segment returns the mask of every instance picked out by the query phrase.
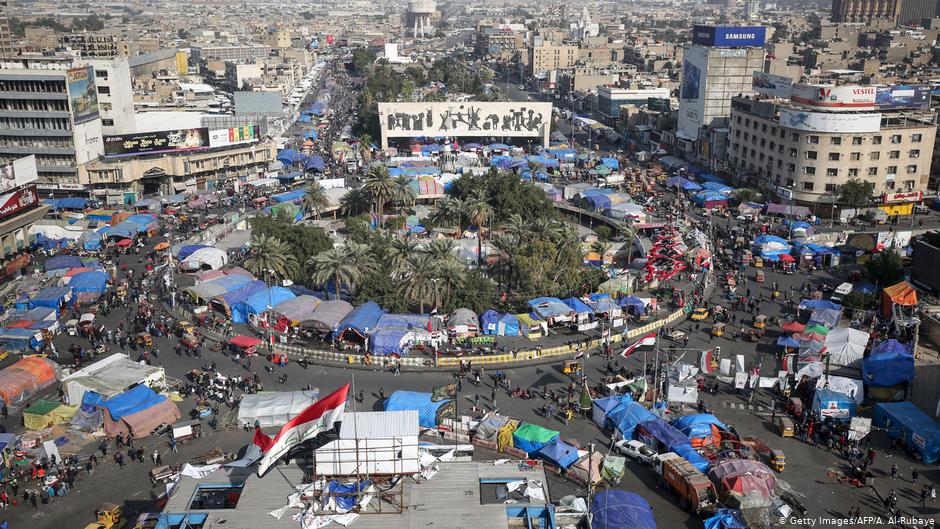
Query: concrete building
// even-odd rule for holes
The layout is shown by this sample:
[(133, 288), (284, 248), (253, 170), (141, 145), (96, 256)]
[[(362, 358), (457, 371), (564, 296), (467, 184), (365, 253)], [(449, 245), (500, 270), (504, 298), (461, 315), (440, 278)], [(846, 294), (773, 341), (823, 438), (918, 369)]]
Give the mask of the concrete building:
[(432, 24), (432, 20), (437, 10), (435, 0), (409, 0), (407, 7), (405, 27), (411, 29), (412, 36), (415, 38), (424, 37), (433, 35), (434, 30)]
[(81, 32), (83, 33), (74, 33), (62, 36), (59, 40), (59, 44), (77, 53), (80, 57), (89, 58), (108, 58), (116, 56), (120, 54), (120, 45), (119, 40), (116, 36), (112, 35), (97, 33)]
[(30, 262), (26, 251), (35, 240), (35, 236), (32, 232), (32, 226), (48, 212), (49, 206), (42, 205), (35, 183), (37, 176), (35, 156), (30, 155), (16, 159), (3, 165), (2, 170), (4, 177), (0, 184), (0, 190), (3, 194), (0, 198), (0, 282), (20, 275), (20, 271)]
[(95, 81), (98, 92), (100, 113), (102, 122), (102, 133), (107, 134), (119, 134), (136, 132), (136, 125), (131, 74), (128, 59), (123, 57), (116, 57), (111, 59), (92, 59), (85, 61), (93, 67), (95, 72)]
[(274, 28), (267, 31), (263, 37), (263, 43), (268, 46), (274, 49), (285, 49), (291, 47), (291, 32), (283, 29), (278, 29)]
[(579, 48), (575, 45), (557, 45), (545, 42), (540, 45), (529, 48), (529, 75), (533, 77), (542, 77), (551, 70), (556, 70), (573, 68), (577, 63), (579, 55)]
[(832, 0), (830, 21), (834, 22), (857, 23), (867, 24), (875, 20), (888, 21), (894, 25), (898, 23), (902, 3), (908, 0)]
[(250, 64), (237, 63), (225, 61), (225, 77), (226, 85), (233, 90), (241, 90), (249, 79), (255, 79), (259, 80), (263, 78), (265, 69), (263, 64), (254, 63)]
[(930, 19), (936, 16), (938, 12), (938, 5), (936, 0), (902, 0), (898, 21), (899, 25), (921, 24), (922, 20), (926, 19)]
[(37, 184), (41, 194), (61, 192), (67, 194), (85, 190), (78, 179), (78, 166), (103, 155), (102, 126), (94, 85), (79, 81), (69, 82), (70, 78), (81, 77), (81, 73), (71, 69), (71, 58), (55, 58), (43, 57), (33, 61), (24, 59), (16, 62), (0, 63), (0, 165), (31, 154), (36, 154)]
[(9, 2), (5, 0), (0, 0), (0, 57), (8, 57), (13, 55), (14, 53), (12, 34), (9, 23)]
[(134, 56), (128, 59), (129, 63), (130, 73), (134, 79), (142, 78), (149, 78), (154, 74), (167, 73), (171, 73), (184, 76), (187, 72), (178, 72), (178, 67), (177, 50), (173, 49), (164, 49), (156, 52)]
[(264, 45), (248, 44), (250, 45), (222, 46), (195, 46), (191, 47), (191, 52), (193, 59), (197, 64), (203, 61), (217, 60), (220, 61), (247, 61), (269, 57), (272, 50), (270, 46)]
[(609, 120), (616, 121), (620, 116), (620, 105), (647, 105), (649, 99), (664, 99), (669, 100), (671, 91), (667, 88), (648, 88), (632, 89), (616, 88), (605, 86), (600, 86), (597, 92), (597, 109), (600, 115)]
[(901, 197), (927, 189), (937, 126), (936, 114), (929, 110), (880, 110), (844, 112), (809, 110), (807, 106), (784, 100), (758, 100), (746, 97), (735, 97), (732, 103), (729, 142), (729, 168), (741, 185), (760, 186), (800, 203), (829, 205), (834, 201), (840, 185), (853, 178), (874, 183), (874, 194), (889, 203)]

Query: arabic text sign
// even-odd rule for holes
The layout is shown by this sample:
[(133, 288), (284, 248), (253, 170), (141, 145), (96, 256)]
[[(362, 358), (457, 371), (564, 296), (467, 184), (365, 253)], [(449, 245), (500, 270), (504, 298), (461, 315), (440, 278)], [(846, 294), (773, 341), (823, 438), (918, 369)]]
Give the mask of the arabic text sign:
[(513, 102), (485, 103), (469, 102), (439, 102), (409, 103), (379, 103), (378, 108), (381, 130), (385, 137), (455, 136), (474, 137), (542, 137), (551, 123), (552, 103)]

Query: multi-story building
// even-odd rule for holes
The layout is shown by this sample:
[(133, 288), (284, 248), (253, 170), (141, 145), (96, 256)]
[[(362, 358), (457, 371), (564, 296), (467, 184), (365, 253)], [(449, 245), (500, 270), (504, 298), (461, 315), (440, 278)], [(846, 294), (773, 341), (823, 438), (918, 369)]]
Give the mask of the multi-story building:
[(265, 32), (263, 38), (263, 42), (265, 45), (275, 49), (285, 49), (291, 47), (291, 32), (283, 29), (272, 28)]
[(78, 166), (103, 154), (102, 124), (94, 81), (94, 69), (90, 67), (72, 68), (71, 58), (58, 58), (42, 57), (34, 60), (24, 59), (14, 62), (0, 63), (0, 165), (31, 154), (36, 154), (37, 184), (42, 194), (61, 192), (65, 194), (83, 190), (77, 175)]
[(107, 134), (118, 134), (136, 132), (136, 125), (131, 75), (128, 58), (116, 57), (112, 59), (90, 59), (86, 61), (77, 61), (78, 65), (86, 63), (94, 68), (96, 85), (98, 93), (99, 108), (102, 124), (102, 133)]
[(702, 152), (696, 145), (703, 129), (724, 126), (730, 113), (731, 98), (735, 96), (752, 93), (753, 71), (763, 71), (765, 56), (763, 48), (766, 30), (762, 27), (695, 26), (693, 30), (693, 44), (684, 49), (678, 115), (677, 140), (679, 151), (691, 159)]
[[(748, 97), (735, 97), (732, 103), (729, 142), (729, 169), (742, 184), (760, 186), (796, 202), (826, 206), (837, 201), (839, 186), (854, 178), (874, 184), (873, 194), (889, 204), (905, 200), (909, 203), (927, 189), (937, 128), (936, 112), (925, 108), (888, 108), (875, 106), (875, 87), (811, 87), (797, 91), (802, 85), (795, 85), (793, 100), (760, 100)], [(822, 90), (835, 95), (809, 99), (801, 95), (813, 90)], [(861, 96), (851, 96), (852, 91), (858, 91)]]
[(866, 24), (876, 20), (889, 21), (896, 26), (898, 22), (903, 0), (832, 0), (830, 21), (835, 22), (858, 23)]
[(908, 25), (915, 24), (920, 25), (922, 20), (934, 18), (938, 12), (938, 6), (936, 0), (902, 0), (898, 19), (898, 23), (902, 25)]
[(533, 77), (544, 77), (547, 72), (554, 70), (573, 68), (577, 63), (579, 55), (579, 48), (575, 45), (557, 45), (545, 42), (540, 45), (529, 48), (529, 74)]
[(12, 35), (9, 23), (9, 2), (6, 0), (0, 0), (0, 57), (8, 57), (14, 54)]
[(669, 88), (651, 88), (629, 89), (600, 86), (597, 90), (597, 109), (599, 114), (610, 122), (619, 119), (621, 105), (631, 105), (646, 106), (650, 99), (670, 99), (670, 92)]
[(191, 47), (191, 53), (194, 61), (198, 64), (204, 61), (214, 60), (225, 61), (248, 61), (254, 59), (261, 59), (270, 56), (272, 50), (271, 46), (251, 44), (249, 45), (225, 46), (195, 46)]
[(116, 56), (120, 54), (120, 43), (118, 38), (114, 35), (85, 32), (80, 33), (73, 33), (62, 36), (59, 40), (59, 44), (77, 53), (80, 57), (91, 58), (108, 58)]

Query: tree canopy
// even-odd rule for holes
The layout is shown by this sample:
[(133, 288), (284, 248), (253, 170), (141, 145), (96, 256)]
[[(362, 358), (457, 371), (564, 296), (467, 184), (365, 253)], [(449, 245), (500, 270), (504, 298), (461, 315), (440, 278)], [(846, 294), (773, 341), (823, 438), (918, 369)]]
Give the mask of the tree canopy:
[[(306, 263), (310, 257), (332, 248), (332, 243), (329, 237), (322, 228), (292, 223), (292, 219), (288, 219), (284, 215), (266, 216), (261, 215), (251, 218), (252, 237), (264, 237), (274, 239), (284, 244), (288, 252), (302, 265)], [(297, 283), (306, 283), (310, 275), (309, 266), (297, 266), (294, 272), (286, 276)]]
[(862, 207), (870, 204), (874, 188), (874, 183), (865, 181), (858, 179), (851, 179), (841, 186), (839, 190), (839, 202), (843, 205), (851, 207)]

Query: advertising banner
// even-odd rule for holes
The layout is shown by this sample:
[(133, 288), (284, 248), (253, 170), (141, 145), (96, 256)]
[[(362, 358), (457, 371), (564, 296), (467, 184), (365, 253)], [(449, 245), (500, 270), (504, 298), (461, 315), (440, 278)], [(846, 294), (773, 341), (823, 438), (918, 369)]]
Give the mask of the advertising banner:
[(789, 99), (792, 93), (793, 79), (788, 77), (771, 74), (758, 71), (753, 71), (752, 86), (754, 91), (760, 94), (767, 95), (778, 98)]
[(839, 111), (846, 112), (862, 110), (875, 110), (876, 88), (869, 86), (847, 86), (811, 85), (802, 83), (792, 85), (791, 101), (800, 105), (833, 111)]
[(456, 136), (473, 137), (539, 137), (546, 135), (552, 119), (552, 103), (526, 102), (437, 102), (417, 103), (413, 102), (397, 103), (378, 103), (380, 126), (384, 137)]
[(80, 124), (99, 118), (99, 105), (93, 67), (89, 65), (85, 67), (70, 69), (66, 72), (66, 83), (69, 96), (70, 107), (75, 124)]
[(110, 135), (104, 137), (104, 150), (105, 156), (127, 156), (131, 155), (164, 153), (205, 148), (209, 147), (209, 134), (207, 128), (195, 128), (191, 129), (184, 129), (120, 135)]
[(6, 218), (26, 209), (38, 204), (38, 194), (36, 186), (34, 185), (29, 187), (0, 195), (0, 219)]
[(766, 36), (766, 28), (762, 26), (751, 26), (747, 27), (735, 26), (704, 26), (696, 25), (693, 30), (693, 44), (708, 46), (739, 46), (758, 47), (764, 45)]
[(920, 191), (912, 191), (914, 192), (897, 193), (883, 194), (883, 203), (895, 203), (918, 202), (922, 200), (924, 194)]
[(209, 147), (213, 148), (255, 142), (259, 140), (258, 129), (253, 125), (232, 128), (213, 130), (209, 131)]
[(30, 155), (13, 161), (13, 162), (0, 166), (0, 193), (4, 193), (13, 189), (36, 181), (38, 177), (37, 170), (36, 159), (35, 155)]
[(706, 78), (708, 50), (698, 47), (693, 47), (685, 51), (683, 63), (680, 93), (680, 100), (677, 136), (693, 141), (698, 139), (698, 133), (703, 124), (705, 100)]
[(905, 85), (901, 86), (888, 86), (876, 87), (876, 106), (880, 109), (925, 109), (929, 108), (931, 97), (931, 87), (927, 85)]
[(781, 109), (779, 115), (779, 121), (782, 126), (805, 131), (837, 133), (863, 133), (876, 132), (880, 131), (881, 113), (863, 114), (840, 114), (800, 111), (792, 109)]

